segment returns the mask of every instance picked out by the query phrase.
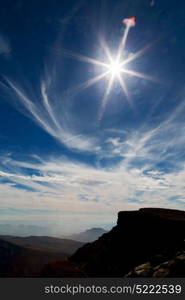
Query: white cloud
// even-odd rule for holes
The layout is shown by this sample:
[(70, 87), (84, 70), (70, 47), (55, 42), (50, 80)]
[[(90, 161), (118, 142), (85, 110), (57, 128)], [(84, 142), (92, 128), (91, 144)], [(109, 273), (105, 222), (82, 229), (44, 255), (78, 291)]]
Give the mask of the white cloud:
[(6, 78), (7, 82), (11, 88), (8, 92), (13, 96), (17, 95), (18, 102), (19, 102), (33, 120), (49, 134), (62, 144), (73, 150), (86, 151), (96, 151), (99, 149), (96, 145), (97, 141), (95, 136), (88, 136), (82, 135), (81, 127), (75, 124), (75, 116), (70, 111), (67, 106), (62, 107), (60, 102), (55, 103), (56, 106), (54, 110), (54, 103), (53, 101), (57, 99), (51, 99), (48, 95), (47, 89), (49, 89), (49, 85), (47, 88), (47, 81), (43, 81), (40, 86), (41, 92), (41, 102), (36, 102), (32, 99), (38, 98), (33, 94), (31, 98), (27, 96), (23, 90), (10, 80)]
[[(143, 192), (142, 196), (139, 196), (140, 204), (135, 204), (136, 207), (143, 206), (178, 206), (177, 203), (168, 201), (168, 199), (176, 194), (184, 195), (184, 187), (185, 167), (181, 171), (165, 174), (156, 171), (144, 173), (142, 169), (136, 168), (129, 169), (122, 164), (112, 169), (102, 169), (91, 167), (87, 165), (68, 161), (61, 158), (55, 158), (39, 163), (26, 163), (13, 160), (9, 161), (8, 168), (12, 171), (6, 172), (1, 172), (0, 176), (11, 179), (11, 183), (7, 183), (2, 186), (4, 190), (3, 196), (1, 191), (1, 198), (5, 200), (0, 204), (10, 206), (15, 205), (15, 201), (14, 197), (15, 193), (20, 194), (17, 198), (16, 204), (19, 208), (23, 205), (38, 208), (38, 203), (40, 208), (50, 209), (54, 207), (62, 212), (67, 210), (97, 212), (103, 211), (109, 212), (124, 209), (130, 205), (129, 200), (131, 198), (136, 197), (136, 192), (141, 191)], [(35, 192), (29, 191), (15, 190), (13, 183), (25, 185), (37, 191)], [(35, 170), (35, 173), (39, 171), (40, 175), (25, 175), (25, 168)], [(87, 201), (81, 200), (80, 195), (86, 195)], [(20, 199), (23, 201), (19, 207)]]

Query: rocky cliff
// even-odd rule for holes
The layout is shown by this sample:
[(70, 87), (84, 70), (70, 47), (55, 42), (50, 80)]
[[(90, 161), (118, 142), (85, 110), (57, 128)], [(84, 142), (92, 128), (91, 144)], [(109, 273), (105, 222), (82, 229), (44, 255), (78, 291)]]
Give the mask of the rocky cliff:
[[(159, 266), (166, 261), (174, 260), (172, 259), (179, 251), (183, 251), (184, 247), (185, 233), (185, 212), (176, 210), (153, 208), (144, 208), (137, 211), (122, 211), (118, 213), (118, 218), (117, 225), (110, 232), (106, 233), (93, 243), (89, 243), (77, 250), (75, 254), (70, 257), (70, 261), (76, 264), (81, 271), (89, 277), (123, 277), (136, 267), (149, 261), (152, 266)], [(153, 273), (148, 273), (152, 276)]]

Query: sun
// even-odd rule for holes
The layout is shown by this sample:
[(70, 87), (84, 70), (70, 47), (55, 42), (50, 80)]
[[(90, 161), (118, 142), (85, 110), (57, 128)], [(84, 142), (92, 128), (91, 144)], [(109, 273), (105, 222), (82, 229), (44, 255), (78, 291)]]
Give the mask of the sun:
[(116, 60), (114, 62), (113, 60), (110, 64), (110, 65), (107, 66), (109, 73), (114, 77), (119, 76), (121, 74), (122, 70), (122, 64)]
[(124, 94), (124, 98), (132, 107), (132, 103), (126, 83), (125, 76), (126, 75), (130, 77), (136, 77), (145, 79), (150, 80), (154, 82), (158, 82), (159, 81), (149, 75), (147, 75), (131, 69), (127, 69), (126, 66), (144, 53), (150, 46), (150, 45), (140, 50), (134, 54), (127, 57), (125, 57), (125, 45), (129, 31), (131, 26), (127, 25), (125, 30), (121, 41), (118, 46), (116, 56), (113, 56), (108, 46), (104, 39), (100, 40), (101, 46), (104, 53), (104, 57), (108, 59), (103, 61), (93, 58), (67, 51), (63, 53), (70, 57), (78, 60), (84, 62), (101, 67), (101, 73), (96, 76), (91, 78), (79, 85), (74, 89), (74, 93), (87, 88), (93, 85), (98, 82), (104, 78), (108, 78), (108, 82), (103, 96), (101, 102), (101, 106), (99, 115), (98, 119), (101, 120), (104, 114), (106, 105), (111, 91), (115, 82), (118, 81), (121, 87)]

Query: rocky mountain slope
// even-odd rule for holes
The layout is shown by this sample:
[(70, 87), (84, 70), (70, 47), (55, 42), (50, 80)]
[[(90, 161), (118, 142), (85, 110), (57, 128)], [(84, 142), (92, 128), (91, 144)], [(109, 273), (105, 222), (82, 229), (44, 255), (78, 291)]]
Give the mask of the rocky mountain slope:
[(48, 237), (29, 237), (25, 238), (21, 237), (12, 237), (8, 236), (4, 237), (4, 239), (1, 235), (0, 244), (0, 277), (39, 277), (44, 267), (50, 263), (53, 263), (59, 260), (65, 261), (69, 255), (70, 255), (79, 247), (83, 245), (83, 243), (74, 241), (54, 238)]
[(184, 244), (185, 236), (185, 212), (176, 210), (153, 208), (144, 208), (137, 211), (125, 211), (119, 212), (117, 225), (110, 232), (106, 233), (95, 242), (86, 244), (81, 248), (77, 250), (75, 254), (70, 257), (70, 261), (78, 266), (80, 270), (89, 277), (123, 277), (136, 267), (144, 263), (149, 262), (154, 266), (158, 266), (166, 261), (170, 261), (176, 256), (178, 252), (185, 248)]

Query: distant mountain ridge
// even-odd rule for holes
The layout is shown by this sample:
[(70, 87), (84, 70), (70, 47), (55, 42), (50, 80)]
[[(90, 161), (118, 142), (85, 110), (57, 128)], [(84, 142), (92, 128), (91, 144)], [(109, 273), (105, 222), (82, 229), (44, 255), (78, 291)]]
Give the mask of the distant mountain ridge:
[(77, 233), (79, 234), (74, 234), (68, 237), (71, 238), (71, 239), (76, 241), (87, 242), (92, 242), (99, 238), (101, 236), (105, 233), (107, 232), (107, 231), (101, 228), (93, 228), (89, 229), (83, 232)]
[(56, 261), (61, 260), (65, 261), (67, 257), (76, 251), (80, 247), (84, 244), (83, 243), (70, 240), (50, 237), (45, 237), (32, 236), (28, 237), (0, 236), (0, 277), (39, 277), (44, 266), (50, 263), (54, 263)]
[(1, 239), (6, 240), (6, 241), (20, 246), (30, 248), (37, 248), (49, 251), (64, 253), (66, 257), (72, 254), (79, 248), (84, 245), (84, 243), (79, 241), (76, 241), (68, 239), (63, 239), (45, 236), (30, 236), (26, 237), (8, 236), (0, 236)]

